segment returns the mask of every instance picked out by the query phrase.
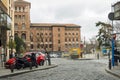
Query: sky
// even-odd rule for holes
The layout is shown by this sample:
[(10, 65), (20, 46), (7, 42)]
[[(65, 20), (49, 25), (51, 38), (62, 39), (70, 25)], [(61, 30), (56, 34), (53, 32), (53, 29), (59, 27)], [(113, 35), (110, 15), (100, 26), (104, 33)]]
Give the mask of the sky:
[(106, 22), (110, 22), (108, 18), (108, 15), (111, 11), (111, 5), (120, 0), (24, 0), (31, 3), (31, 9), (30, 14), (32, 24), (33, 23), (59, 23), (76, 24), (81, 26), (81, 38), (84, 39), (84, 38), (89, 41), (89, 39), (90, 39), (96, 35), (97, 35), (98, 31), (98, 28), (94, 25), (99, 21)]

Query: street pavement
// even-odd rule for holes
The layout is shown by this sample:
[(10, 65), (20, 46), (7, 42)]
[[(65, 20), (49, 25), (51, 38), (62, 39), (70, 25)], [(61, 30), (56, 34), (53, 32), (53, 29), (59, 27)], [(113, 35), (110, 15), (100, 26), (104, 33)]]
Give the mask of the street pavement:
[[(0, 68), (0, 80), (17, 80), (15, 79), (20, 80), (57, 80), (58, 77), (58, 80), (118, 80), (120, 79), (120, 66), (116, 66), (110, 70), (108, 68), (108, 60), (107, 56), (105, 57), (100, 57), (100, 59), (97, 59), (95, 55), (93, 54), (91, 55), (84, 55), (84, 57), (81, 61), (81, 59), (77, 60), (73, 60), (60, 58), (52, 58), (52, 65), (50, 66), (45, 65), (43, 66), (39, 66), (38, 68), (34, 68), (31, 70), (28, 68), (19, 70), (15, 70), (14, 73), (10, 73), (12, 72), (8, 69), (5, 69), (1, 67)], [(115, 76), (119, 77), (119, 78), (113, 77)], [(49, 68), (53, 68), (49, 70), (48, 70)], [(110, 73), (110, 74), (107, 74), (107, 72)], [(55, 66), (59, 65), (58, 66), (58, 67)], [(111, 73), (113, 75), (110, 75)], [(56, 65), (53, 64), (58, 64)], [(26, 76), (23, 75), (25, 74)], [(34, 71), (36, 72), (33, 72)], [(37, 75), (34, 75), (35, 74)], [(63, 77), (60, 77), (61, 76)]]
[(87, 54), (83, 57), (86, 57), (83, 59), (92, 59), (96, 62), (106, 64), (105, 70), (106, 72), (111, 74), (120, 78), (120, 63), (118, 63), (118, 66), (115, 66), (111, 68), (111, 71), (108, 67), (108, 65), (109, 61), (107, 60), (109, 60), (108, 57), (109, 56), (103, 56), (99, 58), (101, 59), (97, 59), (97, 56), (94, 54)]
[[(10, 69), (6, 69), (0, 65), (0, 78), (10, 77), (10, 76), (14, 76), (25, 73), (36, 71), (40, 70), (44, 70), (56, 67), (58, 66), (55, 64), (50, 65), (38, 66), (38, 68), (32, 67), (32, 70), (29, 69), (31, 68), (26, 68), (18, 70), (16, 69), (14, 69), (14, 73), (13, 71), (12, 73)], [(1, 80), (2, 79), (0, 79), (0, 80)]]
[[(45, 70), (39, 70), (32, 72), (22, 74), (14, 76), (4, 77), (6, 78), (1, 78), (0, 80), (118, 80), (120, 79), (116, 77), (110, 74), (109, 74), (105, 71), (105, 67), (108, 65), (106, 64), (107, 60), (107, 59), (101, 60), (102, 59), (96, 60), (98, 59), (85, 60), (87, 59), (83, 60), (74, 60), (62, 58), (52, 58), (52, 64), (56, 64), (59, 66), (57, 67)], [(106, 60), (106, 62), (102, 62), (103, 61)]]

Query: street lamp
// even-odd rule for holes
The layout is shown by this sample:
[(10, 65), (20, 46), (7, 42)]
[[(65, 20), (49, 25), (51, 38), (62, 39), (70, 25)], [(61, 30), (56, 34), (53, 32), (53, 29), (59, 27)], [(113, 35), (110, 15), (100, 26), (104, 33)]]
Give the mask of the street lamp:
[(10, 39), (10, 46), (11, 50), (10, 54), (10, 58), (14, 57), (13, 56), (12, 51), (13, 53), (12, 49), (13, 51), (13, 44), (12, 39), (13, 41), (13, 36), (11, 34)]

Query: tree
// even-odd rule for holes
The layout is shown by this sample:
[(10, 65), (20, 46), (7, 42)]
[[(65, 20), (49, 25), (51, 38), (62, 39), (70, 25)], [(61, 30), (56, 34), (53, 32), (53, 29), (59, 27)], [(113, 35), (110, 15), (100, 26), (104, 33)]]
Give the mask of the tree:
[(110, 43), (111, 37), (112, 26), (109, 24), (102, 22), (101, 23), (100, 21), (96, 23), (96, 27), (99, 27), (99, 31), (97, 37), (96, 35), (97, 39), (98, 43), (99, 43), (98, 48), (99, 50), (101, 46), (110, 47)]
[(24, 52), (26, 48), (26, 44), (25, 43), (22, 39), (17, 36), (15, 36), (16, 49), (16, 52), (19, 56), (20, 54), (20, 53)]

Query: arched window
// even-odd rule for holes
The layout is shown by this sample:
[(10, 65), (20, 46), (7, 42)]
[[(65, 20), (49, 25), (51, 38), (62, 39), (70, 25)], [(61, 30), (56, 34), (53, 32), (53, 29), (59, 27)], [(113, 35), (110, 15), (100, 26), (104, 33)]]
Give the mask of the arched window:
[(26, 34), (24, 32), (21, 36), (22, 39), (25, 40), (26, 40)]
[(18, 36), (18, 33), (15, 33), (15, 36)]

